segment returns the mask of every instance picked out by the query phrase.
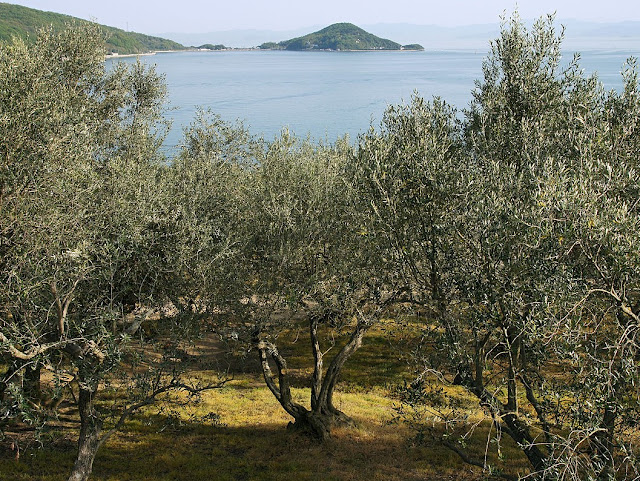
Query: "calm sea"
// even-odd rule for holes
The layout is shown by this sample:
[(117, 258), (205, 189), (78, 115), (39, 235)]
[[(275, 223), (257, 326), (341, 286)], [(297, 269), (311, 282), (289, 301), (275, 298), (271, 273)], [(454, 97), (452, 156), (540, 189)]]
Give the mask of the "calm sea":
[[(191, 122), (198, 107), (208, 108), (230, 121), (243, 120), (252, 133), (270, 140), (286, 127), (299, 136), (332, 141), (346, 134), (353, 140), (372, 125), (377, 126), (387, 105), (408, 101), (414, 91), (429, 99), (437, 95), (460, 109), (467, 108), (475, 80), (482, 77), (482, 62), (487, 51), (397, 52), (319, 52), (230, 51), (226, 52), (195, 52), (165, 53), (140, 57), (143, 62), (155, 65), (158, 72), (165, 75), (169, 94), (169, 110), (166, 116), (174, 122), (165, 146), (171, 151), (180, 141), (183, 128)], [(625, 60), (639, 52), (619, 51), (583, 51), (580, 62), (586, 73), (597, 72), (605, 87), (618, 89), (621, 85), (620, 71)], [(117, 61), (134, 62), (132, 58), (106, 60), (108, 66)]]

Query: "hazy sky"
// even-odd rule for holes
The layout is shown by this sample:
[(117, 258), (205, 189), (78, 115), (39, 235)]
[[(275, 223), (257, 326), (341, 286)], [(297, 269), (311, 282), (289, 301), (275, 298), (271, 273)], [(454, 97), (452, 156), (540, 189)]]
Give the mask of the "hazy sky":
[(9, 2), (43, 10), (52, 11), (92, 20), (115, 27), (146, 33), (175, 32), (188, 32), (197, 33), (222, 30), (247, 29), (284, 30), (345, 21), (363, 25), (381, 23), (405, 23), (448, 26), (465, 25), (497, 22), (504, 11), (511, 12), (517, 5), (522, 17), (526, 19), (536, 18), (546, 13), (557, 12), (557, 18), (607, 22), (612, 21), (640, 20), (640, 1), (636, 0), (501, 0), (371, 0), (364, 1), (346, 0), (160, 0), (108, 0), (13, 0)]

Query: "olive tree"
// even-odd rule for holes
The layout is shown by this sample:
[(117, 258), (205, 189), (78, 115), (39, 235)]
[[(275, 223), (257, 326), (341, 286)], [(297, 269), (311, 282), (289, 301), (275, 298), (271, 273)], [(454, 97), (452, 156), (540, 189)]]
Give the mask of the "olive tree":
[(385, 113), (379, 131), (372, 129), (360, 138), (357, 153), (352, 163), (361, 201), (358, 208), (372, 211), (363, 217), (370, 244), (367, 249), (376, 251), (375, 269), (385, 280), (385, 285), (402, 285), (413, 305), (436, 308), (442, 315), (451, 301), (450, 274), (447, 270), (451, 264), (453, 252), (450, 245), (460, 213), (465, 178), (464, 171), (468, 163), (465, 154), (456, 111), (438, 97), (428, 103), (415, 93), (409, 105), (389, 106)]
[[(635, 245), (626, 234), (633, 236), (637, 202), (635, 110), (638, 83), (633, 69), (628, 71), (624, 94), (605, 94), (595, 78), (584, 78), (575, 59), (562, 69), (560, 49), (562, 36), (555, 33), (552, 17), (540, 20), (528, 32), (516, 14), (503, 28), (483, 66), (484, 78), (476, 83), (473, 100), (460, 127), (455, 125), (451, 114), (437, 122), (430, 121), (440, 109), (435, 101), (427, 117), (414, 99), (410, 109), (390, 109), (382, 132), (359, 145), (366, 163), (379, 167), (368, 170), (368, 190), (377, 219), (377, 236), (412, 291), (436, 306), (416, 355), (424, 372), (406, 393), (409, 406), (416, 408), (432, 399), (428, 374), (449, 385), (459, 385), (476, 397), (489, 416), (497, 441), (506, 434), (516, 443), (529, 463), (529, 475), (547, 479), (611, 479), (617, 469), (633, 469), (634, 453), (624, 435), (637, 417), (636, 371), (632, 359), (636, 356), (633, 318), (637, 319)], [(418, 420), (416, 427), (459, 454), (463, 460), (506, 478), (511, 477), (486, 458), (474, 458), (465, 447), (468, 427), (454, 398), (441, 409), (430, 408), (444, 422), (445, 432)], [(425, 126), (417, 136), (417, 124)], [(386, 130), (399, 133), (385, 137)]]
[[(614, 479), (614, 462), (625, 445), (621, 435), (637, 415), (637, 397), (630, 392), (637, 379), (636, 369), (630, 369), (635, 352), (624, 332), (629, 321), (612, 322), (613, 304), (631, 305), (637, 278), (633, 259), (638, 257), (623, 236), (598, 236), (583, 229), (591, 223), (615, 224), (628, 233), (634, 230), (634, 215), (623, 215), (633, 203), (627, 196), (636, 188), (633, 130), (638, 85), (632, 70), (628, 72), (624, 94), (605, 93), (595, 78), (584, 78), (575, 58), (562, 72), (559, 67), (561, 36), (555, 37), (551, 16), (536, 23), (529, 34), (515, 17), (496, 43), (485, 65), (484, 82), (479, 83), (468, 119), (469, 148), (477, 163), (477, 172), (491, 184), (483, 184), (469, 214), (475, 228), (464, 233), (471, 251), (465, 257), (465, 278), (474, 264), (474, 282), (460, 284), (474, 321), (484, 316), (490, 321), (474, 334), (483, 341), (475, 341), (473, 370), (460, 381), (483, 401), (502, 429), (518, 443), (537, 477), (549, 479)], [(613, 292), (609, 305), (601, 303), (596, 292)], [(478, 366), (491, 367), (491, 380), (484, 381)], [(622, 456), (621, 466), (631, 470), (633, 456)], [(563, 376), (553, 373), (558, 361), (565, 372)], [(528, 421), (523, 412), (534, 415), (535, 422)], [(625, 292), (626, 297), (615, 298), (616, 292)], [(488, 385), (494, 390), (491, 396), (485, 391)], [(625, 271), (621, 281), (618, 265)], [(620, 311), (617, 317), (629, 316)]]
[(252, 176), (264, 151), (263, 142), (252, 137), (241, 123), (234, 124), (223, 121), (220, 117), (208, 111), (199, 111), (194, 120), (185, 130), (180, 152), (173, 160), (167, 178), (167, 188), (175, 208), (171, 218), (181, 227), (180, 237), (185, 240), (178, 247), (179, 264), (184, 270), (179, 279), (174, 280), (173, 305), (186, 306), (201, 312), (206, 318), (204, 323), (224, 339), (237, 329), (232, 321), (240, 319), (242, 300), (249, 296), (248, 275), (249, 262), (245, 254), (249, 240), (247, 232), (252, 214)]
[[(300, 141), (285, 131), (267, 149), (253, 176), (253, 202), (247, 260), (251, 263), (248, 281), (251, 285), (251, 296), (246, 303), (253, 347), (258, 353), (266, 384), (287, 413), (295, 419), (292, 426), (323, 440), (330, 436), (331, 428), (337, 424), (350, 424), (352, 420), (335, 406), (333, 397), (342, 368), (351, 355), (360, 347), (364, 336), (378, 318), (380, 306), (390, 294), (380, 290), (378, 280), (369, 276), (367, 269), (369, 255), (365, 227), (356, 211), (353, 182), (346, 166), (352, 150), (346, 142), (340, 141), (333, 146), (314, 145), (307, 141)], [(282, 346), (278, 347), (279, 332), (303, 323), (309, 331), (309, 358), (312, 362), (310, 405), (305, 406), (295, 401), (291, 393), (291, 376)], [(337, 352), (328, 363), (324, 357), (332, 347)], [(335, 340), (343, 338), (342, 346)]]
[[(195, 122), (186, 130), (184, 147), (171, 168), (175, 177), (174, 197), (185, 199), (181, 204), (191, 240), (184, 255), (192, 266), (187, 280), (199, 306), (209, 314), (215, 330), (226, 340), (258, 353), (261, 367), (267, 386), (288, 414), (294, 418), (294, 426), (320, 439), (328, 438), (332, 425), (352, 422), (333, 405), (333, 395), (342, 366), (353, 352), (359, 348), (364, 334), (372, 324), (372, 312), (363, 300), (371, 290), (372, 282), (364, 282), (362, 255), (354, 247), (364, 237), (353, 208), (352, 186), (347, 175), (346, 164), (351, 149), (344, 141), (332, 146), (315, 145), (298, 139), (286, 132), (270, 143), (252, 137), (241, 124), (229, 124), (208, 112), (201, 112)], [(283, 331), (299, 327), (300, 323), (307, 323), (310, 339), (309, 359), (313, 359), (310, 409), (294, 401), (291, 392), (291, 377), (285, 356), (277, 344)], [(325, 346), (321, 347), (322, 335), (337, 335), (349, 331), (349, 338), (324, 371)], [(330, 337), (331, 348), (336, 341)]]
[[(558, 242), (553, 215), (539, 198), (540, 190), (554, 183), (556, 175), (573, 153), (565, 142), (566, 100), (570, 90), (572, 65), (563, 73), (560, 68), (561, 35), (556, 35), (551, 18), (538, 20), (529, 33), (515, 15), (503, 28), (483, 66), (484, 78), (477, 85), (465, 125), (467, 148), (471, 160), (463, 223), (458, 225), (457, 262), (453, 267), (457, 297), (465, 304), (457, 318), (445, 320), (447, 327), (457, 333), (456, 343), (447, 342), (452, 383), (461, 385), (478, 398), (490, 415), (497, 433), (507, 434), (520, 446), (534, 472), (545, 470), (549, 462), (548, 444), (553, 444), (551, 429), (539, 397), (548, 394), (534, 388), (542, 385), (549, 359), (545, 339), (556, 332), (547, 312), (549, 296), (562, 293), (568, 279), (566, 270), (556, 261)], [(534, 427), (523, 412), (536, 416), (538, 424)], [(448, 443), (451, 448), (460, 452), (458, 444)], [(484, 461), (476, 459), (475, 464), (485, 465)]]
[(557, 472), (568, 471), (576, 478), (585, 477), (601, 480), (638, 477), (637, 446), (633, 444), (640, 412), (640, 400), (636, 387), (639, 381), (638, 360), (638, 325), (640, 309), (640, 274), (638, 261), (640, 253), (636, 240), (640, 220), (638, 202), (640, 179), (638, 175), (638, 110), (640, 93), (634, 59), (623, 70), (623, 88), (621, 92), (599, 92), (590, 108), (581, 113), (581, 130), (576, 133), (575, 148), (579, 151), (578, 160), (568, 170), (563, 188), (545, 196), (559, 214), (558, 235), (562, 236), (561, 262), (570, 270), (572, 277), (567, 296), (559, 302), (556, 318), (559, 325), (564, 325), (563, 336), (552, 344), (572, 378), (565, 387), (574, 402), (566, 414), (573, 439), (564, 438), (565, 452), (570, 454), (569, 470), (564, 464), (554, 467)]
[[(18, 379), (34, 371), (37, 386), (41, 368), (51, 371), (57, 391), (66, 386), (73, 390), (81, 419), (77, 456), (70, 480), (88, 479), (97, 450), (134, 411), (175, 388), (195, 393), (201, 388), (185, 382), (172, 354), (154, 360), (145, 358), (144, 351), (151, 348), (154, 333), (179, 343), (189, 332), (188, 324), (162, 315), (154, 321), (154, 330), (144, 330), (144, 323), (151, 320), (150, 309), (165, 307), (173, 278), (182, 275), (178, 248), (184, 240), (179, 222), (172, 222), (173, 200), (168, 193), (164, 160), (159, 150), (163, 128), (160, 116), (164, 93), (163, 80), (152, 70), (137, 64), (130, 67), (120, 65), (107, 73), (104, 63), (104, 40), (97, 26), (73, 26), (63, 32), (43, 31), (32, 46), (18, 39), (0, 49), (0, 122), (3, 134), (0, 144), (0, 231), (1, 240), (0, 349), (7, 368), (2, 382), (3, 419), (11, 421), (14, 416), (46, 413), (37, 390), (22, 388)], [(129, 393), (111, 407), (97, 408), (95, 402), (101, 390), (112, 387)], [(111, 414), (109, 423), (103, 431), (106, 414)]]

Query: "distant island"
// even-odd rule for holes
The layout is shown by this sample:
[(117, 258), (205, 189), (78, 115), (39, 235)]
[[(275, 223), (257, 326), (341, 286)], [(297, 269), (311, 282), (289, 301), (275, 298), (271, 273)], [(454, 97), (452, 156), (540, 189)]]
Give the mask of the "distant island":
[(230, 48), (222, 44), (203, 44), (198, 47), (194, 47), (198, 50), (220, 51), (221, 50), (229, 50)]
[[(90, 22), (71, 16), (29, 8), (12, 4), (0, 3), (0, 42), (9, 41), (15, 36), (34, 40), (39, 29), (52, 26), (55, 30), (63, 30), (70, 22), (83, 23), (90, 23)], [(106, 53), (123, 55), (138, 54), (160, 51), (187, 50), (185, 46), (170, 40), (101, 25), (106, 37)]]
[(378, 50), (425, 50), (420, 44), (402, 45), (387, 39), (380, 38), (350, 23), (336, 23), (316, 32), (303, 36), (279, 42), (266, 42), (259, 46), (260, 49), (269, 50), (312, 51), (316, 50), (335, 51)]

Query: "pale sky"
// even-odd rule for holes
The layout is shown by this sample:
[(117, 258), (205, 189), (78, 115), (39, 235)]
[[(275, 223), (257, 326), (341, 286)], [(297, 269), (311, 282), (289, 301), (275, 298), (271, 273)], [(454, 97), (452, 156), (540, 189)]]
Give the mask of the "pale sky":
[(33, 8), (61, 13), (92, 20), (107, 25), (148, 34), (167, 32), (201, 33), (205, 32), (240, 29), (285, 30), (342, 22), (366, 25), (381, 23), (407, 23), (425, 25), (455, 26), (498, 22), (501, 14), (512, 11), (517, 7), (522, 18), (531, 19), (556, 11), (558, 20), (569, 19), (606, 22), (640, 20), (640, 1), (636, 0), (487, 0), (371, 0), (364, 1), (344, 0), (155, 0), (132, 1), (128, 0), (10, 0), (9, 2)]

